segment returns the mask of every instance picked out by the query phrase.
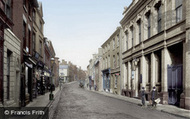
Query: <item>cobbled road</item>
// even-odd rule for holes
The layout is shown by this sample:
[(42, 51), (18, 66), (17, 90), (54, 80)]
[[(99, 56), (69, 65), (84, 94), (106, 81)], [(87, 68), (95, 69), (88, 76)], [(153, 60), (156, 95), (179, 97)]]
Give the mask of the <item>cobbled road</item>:
[(63, 87), (62, 92), (61, 92), (58, 104), (54, 110), (55, 112), (53, 116), (53, 119), (183, 119), (179, 117), (178, 117), (165, 113), (156, 110), (151, 108), (143, 108), (140, 106), (124, 101), (114, 98), (108, 97), (104, 95), (96, 93), (95, 92), (79, 88), (78, 82), (73, 82), (75, 83), (64, 84)]

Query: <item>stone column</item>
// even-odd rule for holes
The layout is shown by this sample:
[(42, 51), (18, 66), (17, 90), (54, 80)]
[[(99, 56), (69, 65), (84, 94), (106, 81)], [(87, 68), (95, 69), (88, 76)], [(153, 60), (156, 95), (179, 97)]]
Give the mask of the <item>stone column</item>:
[(123, 67), (124, 68), (123, 73), (124, 78), (122, 79), (124, 80), (123, 83), (124, 81), (123, 85), (124, 89), (126, 89), (127, 79), (127, 64), (124, 64)]
[(140, 73), (141, 71), (142, 77), (142, 87), (145, 87), (146, 89), (146, 65), (145, 56), (143, 54), (140, 60), (142, 61), (140, 61), (141, 65), (140, 63), (141, 67), (140, 69), (141, 69)]
[(165, 46), (163, 50), (162, 51), (162, 61), (161, 65), (162, 63), (162, 68), (161, 73), (162, 71), (161, 84), (161, 97), (163, 97), (162, 102), (164, 104), (168, 104), (168, 86), (167, 81), (168, 83), (167, 78), (167, 66), (171, 64), (171, 58), (170, 58), (168, 50), (166, 46)]
[[(130, 90), (131, 92), (131, 64), (132, 63), (128, 62), (128, 66), (127, 73), (128, 74), (127, 77), (127, 84), (128, 86), (127, 89), (128, 94)], [(130, 96), (129, 93), (128, 96)]]
[(154, 88), (152, 87), (156, 85), (155, 80), (155, 75), (157, 66), (156, 68), (155, 65), (156, 67), (155, 62), (156, 58), (155, 60), (155, 54), (153, 53), (151, 53), (151, 73), (150, 71), (151, 75), (151, 83), (150, 88), (151, 86), (150, 90), (151, 90)]
[(138, 65), (136, 66), (135, 75), (135, 82), (134, 83), (135, 95), (133, 96), (137, 97), (138, 95), (139, 89), (138, 91), (139, 78), (138, 79), (139, 75), (139, 71), (138, 73), (139, 69)]
[(185, 109), (190, 109), (190, 72), (189, 74), (190, 68), (190, 6), (189, 8), (190, 4), (190, 1), (188, 0), (184, 1), (183, 4), (185, 1), (186, 9), (186, 14), (185, 12), (186, 18), (186, 40), (184, 44), (183, 60), (183, 79), (185, 99), (184, 103), (185, 101)]

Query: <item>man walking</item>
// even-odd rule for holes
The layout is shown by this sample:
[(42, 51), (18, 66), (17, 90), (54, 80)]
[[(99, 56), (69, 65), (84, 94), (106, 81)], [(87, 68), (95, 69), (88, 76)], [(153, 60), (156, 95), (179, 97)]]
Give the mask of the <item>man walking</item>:
[(154, 86), (152, 91), (151, 92), (151, 97), (152, 103), (152, 107), (155, 106), (155, 108), (157, 103), (155, 101), (157, 98), (157, 91), (155, 86)]
[(145, 90), (143, 86), (141, 92), (142, 105), (142, 106), (146, 106), (145, 103), (145, 99), (146, 101), (145, 96)]

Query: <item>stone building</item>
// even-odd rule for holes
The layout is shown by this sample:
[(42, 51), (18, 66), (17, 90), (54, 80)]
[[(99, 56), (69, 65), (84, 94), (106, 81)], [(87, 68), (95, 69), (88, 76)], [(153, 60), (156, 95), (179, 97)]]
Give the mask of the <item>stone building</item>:
[(120, 47), (121, 45), (122, 31), (121, 27), (118, 27), (105, 43), (102, 45), (103, 51), (103, 70), (102, 68), (103, 76), (103, 86), (104, 90), (109, 91), (112, 93), (119, 94), (121, 94), (121, 72), (120, 74), (121, 66), (120, 68), (121, 62), (121, 52), (120, 54), (121, 47)]
[(124, 10), (123, 14), (123, 18), (120, 22), (125, 34), (124, 37), (122, 52), (122, 58), (124, 70), (124, 84), (125, 86), (123, 90), (124, 94), (131, 97), (140, 97), (139, 91), (141, 87), (145, 87), (147, 93), (146, 97), (148, 101), (150, 98), (150, 92), (154, 86), (155, 86), (159, 93), (161, 98), (161, 103), (166, 104), (176, 105), (186, 109), (190, 109), (190, 74), (187, 72), (190, 68), (190, 44), (189, 46), (190, 38), (190, 0), (133, 0), (130, 6)]
[(4, 106), (19, 106), (20, 82), (20, 60), (21, 52), (20, 54), (21, 48), (20, 50), (21, 42), (13, 33), (10, 29), (5, 29), (4, 32), (4, 67), (3, 65), (4, 71)]
[(59, 74), (60, 80), (64, 80), (62, 81), (66, 83), (69, 82), (69, 77), (68, 73), (69, 73), (68, 69), (68, 65), (66, 61), (64, 60), (63, 59), (59, 66)]
[(43, 25), (44, 27), (43, 12), (42, 3), (40, 2), (37, 4), (39, 5), (38, 8), (34, 8), (32, 12), (33, 25), (32, 42), (33, 55), (33, 59), (36, 63), (36, 65), (33, 69), (34, 74), (33, 89), (33, 97), (35, 97), (39, 94), (41, 94), (37, 90), (42, 88), (41, 83), (42, 85), (41, 81), (43, 80), (43, 74), (44, 64), (43, 60), (44, 54), (44, 42)]
[(102, 91), (103, 91), (103, 82), (102, 77), (103, 79), (102, 74), (102, 70), (101, 72), (102, 66), (102, 48), (99, 48), (98, 50), (98, 54), (97, 55), (94, 63), (95, 71), (95, 75), (94, 75), (96, 87), (97, 89), (95, 90)]
[(59, 62), (60, 62), (58, 57), (55, 57), (55, 67), (54, 71), (55, 79), (54, 77), (55, 82), (55, 86), (58, 87), (59, 83)]
[[(4, 103), (8, 102), (8, 101), (11, 97), (11, 100), (13, 99), (13, 93), (12, 93), (10, 98), (10, 87), (6, 88), (6, 87), (10, 85), (10, 80), (6, 83), (4, 83), (5, 79), (3, 78), (8, 78), (4, 76), (5, 73), (8, 74), (6, 73), (10, 74), (10, 71), (5, 70), (5, 65), (4, 62), (7, 62), (7, 50), (7, 46), (6, 46), (5, 42), (8, 42), (9, 47), (10, 46), (9, 41), (11, 42), (15, 42), (16, 44), (20, 45), (20, 42), (16, 40), (18, 39), (15, 37), (11, 37), (11, 36), (15, 34), (10, 34), (8, 34), (13, 32), (9, 30), (12, 29), (13, 24), (12, 20), (12, 16), (13, 17), (11, 13), (12, 11), (12, 3), (8, 3), (8, 1), (0, 1), (0, 20), (0, 107), (4, 106)], [(13, 54), (12, 57), (12, 62), (17, 60), (16, 59), (14, 56), (14, 61), (13, 59)], [(19, 64), (20, 62), (20, 57), (18, 62)], [(13, 90), (13, 88), (11, 88), (11, 93)], [(8, 38), (9, 35), (12, 39)], [(8, 65), (6, 66), (7, 68), (8, 66)], [(13, 65), (11, 66), (16, 66), (14, 65)], [(12, 73), (11, 73), (12, 75), (14, 74)], [(6, 89), (6, 90), (4, 89), (5, 87)], [(10, 69), (10, 64), (9, 67)], [(15, 103), (12, 101), (11, 102)], [(5, 44), (5, 46), (3, 45)], [(9, 57), (8, 59), (10, 59)], [(14, 55), (15, 56), (15, 53)], [(13, 68), (12, 69), (13, 71)]]

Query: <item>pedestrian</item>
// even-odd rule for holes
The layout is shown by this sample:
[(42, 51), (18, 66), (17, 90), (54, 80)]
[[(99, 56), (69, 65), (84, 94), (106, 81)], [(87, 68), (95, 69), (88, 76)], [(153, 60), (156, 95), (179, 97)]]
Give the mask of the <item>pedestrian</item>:
[(145, 100), (146, 102), (145, 95), (145, 88), (143, 86), (141, 92), (142, 105), (143, 106), (145, 106)]
[(152, 92), (151, 90), (151, 94), (152, 106), (153, 108), (155, 106), (156, 108), (157, 103), (155, 101), (158, 97), (156, 87), (154, 85)]
[(62, 90), (62, 82), (60, 80), (59, 85), (59, 89)]

